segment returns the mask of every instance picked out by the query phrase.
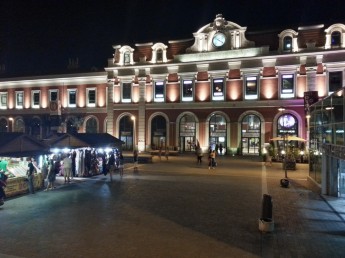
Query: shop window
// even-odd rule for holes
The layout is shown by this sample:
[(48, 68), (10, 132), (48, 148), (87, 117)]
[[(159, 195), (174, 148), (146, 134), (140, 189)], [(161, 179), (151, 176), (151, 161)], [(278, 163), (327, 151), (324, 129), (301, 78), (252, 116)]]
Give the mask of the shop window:
[(193, 101), (193, 81), (191, 80), (183, 80), (182, 85), (183, 83), (182, 90), (183, 90), (182, 95), (182, 101)]
[(154, 101), (157, 102), (164, 102), (165, 92), (165, 86), (164, 81), (157, 81), (153, 84), (155, 85), (154, 88)]
[(241, 128), (241, 140), (242, 154), (244, 155), (259, 154), (260, 152), (261, 141), (260, 137), (261, 131), (261, 122), (259, 117), (253, 114), (250, 114), (245, 116), (242, 121)]
[(160, 148), (165, 149), (167, 143), (166, 138), (166, 120), (162, 115), (161, 117), (160, 115), (153, 118), (151, 124), (151, 149), (158, 149)]

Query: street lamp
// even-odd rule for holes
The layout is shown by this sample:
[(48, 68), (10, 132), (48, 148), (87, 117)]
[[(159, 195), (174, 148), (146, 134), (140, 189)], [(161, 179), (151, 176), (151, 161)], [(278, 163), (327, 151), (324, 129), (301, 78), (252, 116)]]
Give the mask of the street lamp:
[(136, 148), (136, 118), (135, 116), (131, 116), (131, 120), (133, 120), (133, 132), (134, 130), (133, 137), (133, 150), (137, 149)]

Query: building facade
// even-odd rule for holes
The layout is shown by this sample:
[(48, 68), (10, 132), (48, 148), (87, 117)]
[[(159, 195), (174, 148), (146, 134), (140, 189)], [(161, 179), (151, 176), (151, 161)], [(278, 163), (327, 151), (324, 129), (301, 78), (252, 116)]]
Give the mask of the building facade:
[(168, 147), (181, 152), (193, 152), (198, 145), (205, 151), (210, 147), (223, 145), (223, 154), (258, 155), (262, 154), (263, 147), (271, 138), (287, 134), (307, 139), (308, 135), (306, 115), (305, 95), (309, 92), (317, 92), (318, 98), (324, 98), (344, 85), (345, 49), (345, 24), (318, 25), (267, 31), (249, 31), (245, 28), (218, 15), (213, 20), (192, 34), (191, 39), (136, 44), (132, 46), (126, 45), (113, 45), (114, 55), (108, 59), (108, 65), (103, 72), (80, 73), (23, 78), (1, 78), (0, 83), (0, 131), (22, 131), (43, 138), (55, 131), (62, 132), (107, 132), (125, 142), (123, 149), (128, 150), (135, 148), (142, 151)]

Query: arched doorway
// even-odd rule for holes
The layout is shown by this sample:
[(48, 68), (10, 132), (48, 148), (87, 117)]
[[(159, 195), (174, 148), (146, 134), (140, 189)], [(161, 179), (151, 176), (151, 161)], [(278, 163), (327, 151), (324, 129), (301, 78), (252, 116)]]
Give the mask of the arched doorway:
[(78, 125), (77, 118), (71, 117), (66, 121), (66, 131), (67, 133), (74, 134), (78, 133), (78, 128), (79, 130)]
[(15, 120), (14, 125), (14, 132), (20, 132), (24, 133), (25, 131), (25, 124), (23, 119), (19, 118)]
[(180, 123), (179, 133), (180, 145), (180, 151), (185, 152), (190, 152), (195, 151), (196, 135), (195, 137), (196, 131), (196, 124), (194, 116), (190, 115), (185, 115), (181, 118)]
[(216, 154), (224, 155), (226, 151), (227, 147), (226, 145), (227, 141), (227, 124), (226, 120), (224, 116), (219, 114), (213, 114), (209, 122), (209, 144), (212, 149), (217, 151), (218, 153)]
[(130, 116), (125, 116), (120, 119), (119, 128), (119, 132), (120, 138), (124, 143), (122, 147), (123, 150), (133, 150), (134, 128), (134, 120), (132, 120)]
[(242, 155), (259, 155), (260, 153), (261, 139), (260, 140), (261, 130), (261, 123), (260, 119), (257, 115), (251, 114), (249, 114), (244, 117), (241, 123), (241, 143)]
[(8, 132), (8, 124), (6, 119), (5, 118), (1, 118), (3, 119), (0, 119), (0, 132)]
[(166, 146), (167, 141), (166, 140), (167, 135), (166, 121), (164, 117), (160, 115), (158, 115), (152, 119), (151, 126), (151, 141), (152, 145), (151, 148), (153, 149), (157, 149), (162, 148), (163, 150)]
[(30, 132), (29, 134), (34, 137), (38, 139), (41, 139), (41, 120), (39, 118), (35, 117), (32, 119), (31, 119), (29, 127), (29, 132)]

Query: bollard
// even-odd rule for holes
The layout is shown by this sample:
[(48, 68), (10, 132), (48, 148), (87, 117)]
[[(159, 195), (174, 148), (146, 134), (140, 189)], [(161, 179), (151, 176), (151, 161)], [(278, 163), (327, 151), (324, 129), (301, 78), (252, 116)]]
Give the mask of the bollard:
[(263, 232), (272, 232), (274, 229), (274, 224), (272, 214), (272, 207), (273, 207), (272, 203), (272, 199), (270, 195), (266, 194), (263, 195), (262, 208), (262, 212), (261, 217), (259, 220), (259, 230)]
[(263, 195), (262, 208), (262, 213), (261, 218), (264, 220), (272, 220), (272, 199), (270, 195), (265, 194)]

